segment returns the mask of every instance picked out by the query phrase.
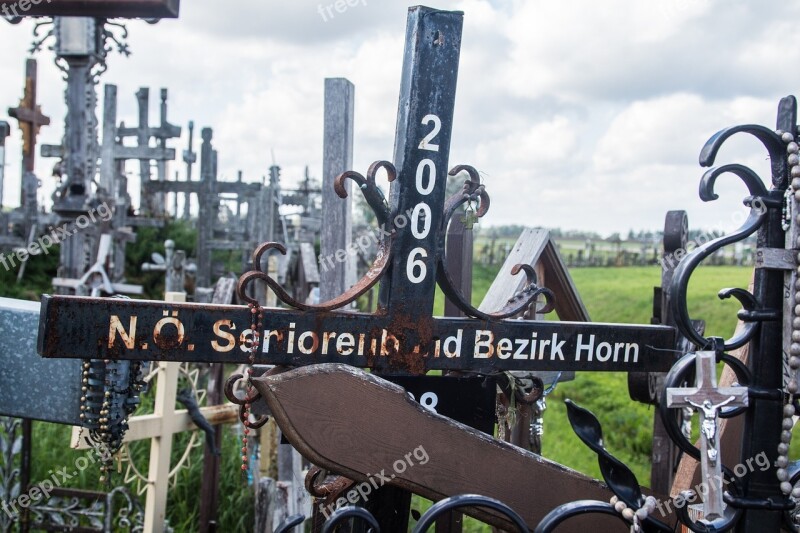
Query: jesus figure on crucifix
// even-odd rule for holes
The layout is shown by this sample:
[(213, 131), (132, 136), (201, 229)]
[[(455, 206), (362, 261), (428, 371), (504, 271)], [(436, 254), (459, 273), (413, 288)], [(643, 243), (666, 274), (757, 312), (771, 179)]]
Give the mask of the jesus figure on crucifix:
[(730, 396), (729, 398), (715, 405), (708, 399), (704, 400), (702, 404), (698, 404), (690, 400), (689, 397), (685, 397), (684, 401), (698, 409), (701, 413), (702, 420), (701, 431), (706, 438), (709, 445), (707, 453), (712, 466), (716, 464), (717, 457), (716, 436), (718, 412), (720, 408), (728, 404), (734, 400), (736, 396)]

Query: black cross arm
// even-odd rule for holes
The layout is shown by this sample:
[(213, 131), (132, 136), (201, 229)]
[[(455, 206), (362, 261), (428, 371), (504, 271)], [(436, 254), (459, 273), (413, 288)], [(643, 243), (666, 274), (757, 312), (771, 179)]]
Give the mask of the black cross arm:
[[(674, 363), (674, 355), (667, 349), (674, 344), (674, 329), (662, 326), (509, 320), (487, 321), (462, 318), (433, 318), (432, 340), (426, 345), (414, 344), (416, 336), (407, 336), (408, 328), (389, 315), (338, 312), (314, 313), (274, 308), (265, 309), (263, 339), (255, 363), (299, 366), (321, 363), (342, 363), (354, 366), (421, 374), (429, 370), (448, 369), (489, 373), (501, 370), (665, 372)], [(38, 344), (39, 355), (52, 358), (81, 358), (204, 362), (247, 363), (252, 338), (250, 313), (248, 307), (133, 300), (103, 299), (47, 295), (42, 298)]]

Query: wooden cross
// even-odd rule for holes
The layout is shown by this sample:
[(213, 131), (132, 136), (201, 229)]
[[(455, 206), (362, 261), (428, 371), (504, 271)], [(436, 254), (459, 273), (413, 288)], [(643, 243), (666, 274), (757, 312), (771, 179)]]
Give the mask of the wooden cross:
[(716, 353), (709, 351), (697, 352), (696, 361), (696, 386), (692, 388), (667, 388), (667, 406), (671, 408), (690, 407), (699, 412), (700, 420), (702, 482), (709, 488), (704, 500), (704, 518), (711, 521), (723, 516), (724, 508), (722, 474), (720, 452), (718, 417), (720, 409), (724, 406), (748, 406), (748, 389), (744, 387), (732, 387), (718, 388), (716, 376)]
[(9, 116), (17, 119), (23, 136), (23, 148), (22, 152), (23, 162), (23, 173), (34, 172), (36, 139), (42, 125), (50, 125), (50, 118), (41, 113), (41, 108), (37, 103), (37, 63), (35, 59), (26, 59), (26, 75), (24, 95), (17, 107), (8, 109)]

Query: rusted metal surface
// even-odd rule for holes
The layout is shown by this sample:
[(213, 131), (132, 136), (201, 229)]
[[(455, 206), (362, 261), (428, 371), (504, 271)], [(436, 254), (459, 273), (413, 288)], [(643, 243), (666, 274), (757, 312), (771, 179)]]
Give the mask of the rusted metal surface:
[[(663, 350), (674, 345), (674, 329), (662, 326), (511, 320), (484, 321), (467, 318), (432, 318), (429, 332), (409, 316), (337, 312), (309, 312), (270, 308), (265, 311), (263, 345), (256, 358), (255, 364), (298, 366), (326, 362), (337, 362), (355, 366), (420, 373), (432, 369), (477, 371), (489, 373), (499, 370), (669, 371), (674, 355)], [(39, 323), (38, 351), (43, 357), (202, 362), (248, 363), (251, 316), (248, 307), (58, 296), (43, 296)], [(414, 329), (418, 335), (431, 335), (428, 345), (412, 345), (408, 331)]]

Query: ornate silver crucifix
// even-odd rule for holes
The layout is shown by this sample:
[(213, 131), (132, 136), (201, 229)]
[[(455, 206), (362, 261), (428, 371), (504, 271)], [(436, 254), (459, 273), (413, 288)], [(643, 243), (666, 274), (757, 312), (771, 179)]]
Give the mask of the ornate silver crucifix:
[(718, 388), (716, 376), (716, 354), (712, 351), (703, 351), (696, 354), (696, 386), (692, 388), (667, 388), (667, 406), (671, 408), (691, 407), (700, 412), (701, 424), (700, 430), (701, 442), (701, 463), (702, 481), (708, 489), (704, 497), (704, 518), (709, 521), (722, 517), (724, 511), (722, 474), (719, 441), (718, 415), (722, 406), (748, 406), (748, 389), (744, 387), (732, 387)]

